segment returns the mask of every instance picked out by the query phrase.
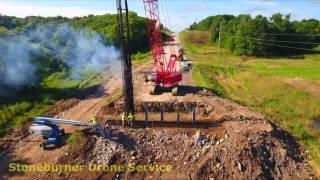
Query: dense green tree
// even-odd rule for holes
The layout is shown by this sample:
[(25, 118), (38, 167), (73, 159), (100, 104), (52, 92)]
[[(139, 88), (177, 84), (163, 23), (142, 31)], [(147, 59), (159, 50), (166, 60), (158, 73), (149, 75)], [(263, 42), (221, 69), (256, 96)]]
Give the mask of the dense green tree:
[[(117, 45), (118, 43), (118, 31), (117, 16), (114, 14), (106, 14), (104, 15), (96, 16), (90, 15), (85, 17), (72, 19), (72, 25), (76, 28), (87, 28), (95, 31), (103, 35), (107, 39), (111, 41)], [(130, 11), (129, 16), (130, 28), (131, 46), (131, 50), (134, 52), (148, 48), (147, 24), (147, 19), (140, 17), (135, 13)]]
[[(67, 23), (72, 25), (75, 29), (82, 28), (86, 28), (97, 32), (103, 36), (107, 43), (112, 43), (118, 46), (118, 33), (117, 14), (104, 14), (106, 15), (101, 15), (93, 16), (95, 15), (90, 15), (83, 17), (68, 18), (60, 16), (55, 17), (51, 17), (29, 16), (25, 18), (16, 18), (18, 17), (0, 15), (0, 32), (8, 31), (15, 32), (19, 32), (30, 29), (35, 28), (42, 25), (49, 24), (60, 24)], [(130, 47), (134, 53), (139, 51), (148, 49), (149, 45), (147, 30), (147, 19), (139, 16), (133, 12), (129, 12), (130, 29), (131, 43)]]
[(197, 23), (192, 24), (189, 28), (189, 30), (194, 30), (211, 31), (211, 39), (214, 44), (218, 44), (219, 32), (221, 23), (221, 47), (227, 48), (236, 54), (241, 55), (281, 55), (292, 54), (315, 53), (311, 50), (318, 46), (320, 42), (320, 21), (313, 19), (298, 21), (291, 21), (290, 14), (284, 15), (278, 13), (271, 16), (269, 19), (260, 15), (253, 18), (249, 15), (240, 15), (236, 17), (231, 15), (223, 15), (211, 16)]
[(5, 27), (1, 26), (0, 27), (0, 33), (4, 33), (8, 31), (7, 30)]

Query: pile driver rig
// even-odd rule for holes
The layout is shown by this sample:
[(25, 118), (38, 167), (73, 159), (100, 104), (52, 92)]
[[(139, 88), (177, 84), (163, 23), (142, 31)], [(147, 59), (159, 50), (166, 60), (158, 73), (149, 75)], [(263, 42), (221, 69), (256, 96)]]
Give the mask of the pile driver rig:
[[(159, 11), (159, 4), (158, 0), (143, 0), (146, 17), (148, 18), (148, 30), (150, 45), (152, 53), (153, 59), (153, 65), (155, 73), (155, 77), (153, 81), (154, 83), (150, 90), (150, 94), (154, 94), (160, 90), (164, 88), (168, 89), (169, 87), (172, 91), (172, 95), (177, 95), (179, 89), (179, 83), (182, 79), (182, 75), (180, 71), (176, 66), (176, 62), (178, 59), (177, 55), (173, 53), (168, 56), (165, 55), (162, 39), (162, 33), (160, 27), (161, 27)], [(169, 59), (166, 58), (169, 57)]]
[[(162, 33), (160, 28), (161, 24), (160, 22), (159, 7), (158, 0), (143, 0), (144, 7), (146, 16), (148, 20), (148, 31), (150, 47), (152, 52), (154, 73), (155, 77), (153, 78), (149, 93), (153, 95), (160, 91), (164, 89), (171, 89), (172, 93), (174, 96), (178, 94), (179, 87), (179, 83), (182, 79), (182, 74), (179, 69), (177, 69), (176, 61), (178, 60), (178, 56), (172, 52), (170, 56), (166, 56), (163, 45), (162, 38)], [(127, 0), (116, 0), (117, 5), (118, 19), (118, 26), (120, 43), (120, 47), (122, 54), (122, 68), (124, 103), (124, 112), (129, 113), (134, 113), (133, 83), (132, 80), (132, 66), (130, 54), (130, 34), (128, 12), (128, 5)]]
[(130, 43), (130, 34), (129, 21), (128, 12), (129, 14), (127, 0), (116, 0), (117, 5), (118, 25), (119, 36), (120, 44), (121, 55), (122, 73), (123, 84), (124, 104), (124, 111), (127, 115), (130, 113), (134, 114), (135, 113), (134, 108), (133, 85), (132, 76), (132, 65), (129, 45)]

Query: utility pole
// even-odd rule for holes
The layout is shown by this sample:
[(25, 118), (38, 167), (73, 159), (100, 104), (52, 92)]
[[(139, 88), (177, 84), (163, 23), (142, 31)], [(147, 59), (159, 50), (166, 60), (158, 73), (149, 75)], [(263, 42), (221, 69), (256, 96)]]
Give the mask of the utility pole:
[(219, 34), (218, 47), (218, 56), (220, 56), (220, 48), (221, 34), (221, 21), (219, 24)]
[(134, 114), (134, 102), (133, 93), (132, 72), (132, 67), (130, 51), (129, 47), (130, 37), (129, 21), (128, 14), (128, 7), (127, 0), (118, 0), (116, 1), (117, 5), (118, 23), (119, 36), (120, 44), (121, 56), (122, 74), (123, 84), (124, 106), (124, 111), (127, 115), (130, 113)]

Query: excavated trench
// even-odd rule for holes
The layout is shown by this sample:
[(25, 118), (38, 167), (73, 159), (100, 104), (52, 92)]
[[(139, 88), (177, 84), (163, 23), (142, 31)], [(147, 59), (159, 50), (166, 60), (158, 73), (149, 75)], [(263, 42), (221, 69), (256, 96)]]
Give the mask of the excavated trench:
[[(146, 120), (151, 123), (155, 123), (159, 122), (164, 123), (172, 123), (176, 124), (183, 123), (206, 123), (209, 121), (212, 121), (212, 117), (215, 113), (214, 112), (215, 108), (212, 105), (200, 102), (194, 102), (188, 101), (184, 102), (174, 101), (168, 101), (164, 102), (156, 101), (145, 101), (141, 102), (135, 102), (135, 116), (137, 121), (145, 122)], [(123, 102), (120, 101), (103, 108), (99, 115), (103, 119), (108, 119), (108, 121), (114, 121), (119, 118), (123, 108)]]
[[(154, 113), (160, 112), (171, 113), (178, 113), (176, 112), (183, 113), (192, 113), (194, 109), (197, 115), (198, 114), (204, 116), (208, 116), (214, 111), (214, 107), (211, 105), (205, 103), (199, 102), (187, 102), (169, 101), (165, 102), (155, 101), (146, 101), (142, 102), (136, 102), (135, 107), (136, 114), (137, 113), (143, 113), (147, 110)], [(122, 113), (119, 111), (123, 109), (123, 102), (118, 102), (114, 105), (116, 113)]]

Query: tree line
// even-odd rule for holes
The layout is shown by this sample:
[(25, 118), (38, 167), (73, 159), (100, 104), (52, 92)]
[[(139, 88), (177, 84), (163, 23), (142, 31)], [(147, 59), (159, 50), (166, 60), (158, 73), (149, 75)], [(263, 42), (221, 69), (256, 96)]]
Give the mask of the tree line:
[[(82, 17), (68, 18), (60, 16), (55, 17), (51, 17), (29, 16), (24, 18), (20, 18), (12, 16), (6, 16), (0, 14), (0, 33), (10, 33), (12, 34), (17, 33), (43, 25), (50, 24), (61, 24), (65, 23), (69, 24), (76, 29), (81, 28), (86, 28), (93, 31), (97, 32), (104, 37), (106, 43), (111, 43), (115, 45), (119, 45), (118, 34), (117, 14), (94, 15), (90, 15)], [(130, 31), (131, 39), (130, 46), (133, 53), (143, 50), (147, 50), (149, 46), (148, 36), (147, 31), (147, 19), (143, 17), (138, 16), (135, 12), (129, 12)]]
[[(18, 61), (23, 64), (32, 64), (36, 69), (36, 84), (28, 83), (22, 87), (37, 87), (42, 85), (42, 81), (52, 76), (54, 80), (65, 79), (71, 78), (72, 69), (67, 66), (68, 62), (61, 59), (74, 59), (69, 57), (76, 55), (74, 52), (67, 53), (78, 45), (73, 45), (72, 42), (79, 42), (73, 38), (79, 38), (76, 36), (78, 31), (85, 32), (84, 36), (92, 36), (94, 42), (101, 40), (94, 40), (96, 33), (102, 38), (102, 43), (108, 47), (114, 46), (119, 47), (118, 23), (116, 14), (90, 15), (82, 17), (68, 18), (60, 16), (54, 17), (29, 16), (24, 18), (2, 15), (0, 13), (0, 52), (3, 52), (0, 60), (0, 75), (8, 72), (5, 67), (12, 66), (11, 64), (6, 64), (4, 58), (9, 59), (3, 53), (18, 56), (22, 54), (8, 52), (12, 44), (19, 44), (18, 51), (25, 55), (18, 58), (12, 57), (11, 58)], [(147, 29), (148, 22), (146, 18), (138, 16), (136, 12), (129, 12), (130, 32), (131, 40), (129, 46), (132, 54), (140, 54), (140, 52), (147, 52), (149, 49), (149, 41)], [(9, 92), (11, 87), (0, 78), (0, 106), (1, 104), (2, 91)], [(70, 27), (74, 33), (64, 31)], [(87, 52), (89, 57), (91, 50), (85, 51), (85, 50), (81, 53)], [(63, 76), (53, 76), (58, 73), (63, 74)], [(96, 47), (92, 47), (94, 52), (98, 51)], [(37, 52), (33, 51), (32, 48), (37, 49)], [(23, 53), (24, 49), (29, 52)], [(30, 60), (23, 60), (28, 59), (30, 54)], [(21, 86), (19, 83), (19, 91)], [(40, 33), (42, 35), (35, 35)], [(75, 36), (68, 36), (72, 34)], [(13, 41), (12, 43), (7, 41)], [(38, 50), (42, 52), (40, 54)], [(58, 50), (60, 52), (54, 52)]]
[[(67, 65), (70, 59), (76, 59), (75, 53), (66, 53), (75, 48), (72, 43), (80, 42), (72, 38), (78, 38), (77, 31), (85, 32), (84, 36), (93, 36), (92, 41), (96, 42), (94, 38), (99, 37), (98, 41), (100, 45), (100, 35), (103, 43), (107, 48), (109, 44), (119, 47), (117, 14), (91, 15), (83, 17), (68, 18), (60, 16), (54, 17), (29, 16), (24, 18), (20, 18), (12, 16), (0, 15), (0, 110), (0, 135), (16, 124), (22, 123), (25, 119), (44, 113), (55, 101), (66, 98), (75, 97), (86, 93), (77, 90), (80, 88), (91, 89), (97, 82), (101, 81), (105, 77), (99, 75), (95, 72), (83, 69), (78, 80), (72, 76), (73, 68)], [(147, 19), (139, 16), (135, 12), (130, 12), (129, 15), (131, 39), (130, 47), (133, 54), (149, 49), (149, 41), (147, 31)], [(35, 80), (30, 83), (15, 84), (11, 84), (4, 80), (3, 75), (12, 72), (12, 61), (19, 61), (19, 65), (18, 70), (23, 69), (33, 74), (30, 79)], [(89, 58), (90, 53), (104, 50), (101, 46), (81, 46), (81, 47), (95, 49), (88, 51), (77, 48), (82, 56), (86, 51)], [(106, 54), (96, 53), (96, 59)], [(27, 75), (18, 71), (19, 76), (27, 77)], [(103, 70), (106, 73), (109, 69)], [(67, 31), (70, 27), (71, 32)], [(15, 44), (20, 46), (11, 46)], [(36, 51), (30, 50), (35, 48)], [(35, 35), (40, 33), (41, 31), (41, 35)], [(99, 36), (95, 36), (98, 32)], [(23, 66), (28, 68), (20, 68)], [(30, 78), (22, 78), (28, 80)]]
[(298, 21), (291, 21), (291, 14), (285, 15), (278, 13), (268, 18), (261, 15), (253, 17), (249, 15), (241, 15), (237, 16), (229, 15), (223, 15), (211, 16), (197, 23), (192, 24), (187, 30), (191, 30), (210, 31), (211, 39), (214, 44), (218, 44), (219, 38), (219, 30), (221, 33), (221, 39), (220, 43), (221, 47), (226, 48), (235, 54), (240, 55), (261, 55), (265, 56), (272, 55), (295, 55), (311, 53), (320, 53), (320, 21), (315, 19), (310, 19)]

